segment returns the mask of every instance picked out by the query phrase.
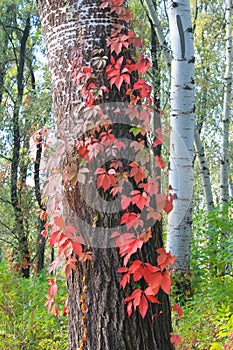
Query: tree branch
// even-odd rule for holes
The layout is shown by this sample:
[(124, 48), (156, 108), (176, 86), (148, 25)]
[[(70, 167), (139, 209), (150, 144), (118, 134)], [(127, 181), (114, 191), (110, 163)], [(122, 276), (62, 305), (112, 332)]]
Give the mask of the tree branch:
[(12, 162), (12, 159), (1, 154), (0, 153), (0, 158), (2, 158), (10, 162)]
[(171, 65), (171, 56), (170, 51), (168, 47), (168, 45), (163, 33), (162, 27), (161, 27), (159, 19), (158, 20), (156, 9), (154, 4), (152, 0), (144, 0), (152, 22), (160, 45), (165, 59), (166, 64), (169, 68)]

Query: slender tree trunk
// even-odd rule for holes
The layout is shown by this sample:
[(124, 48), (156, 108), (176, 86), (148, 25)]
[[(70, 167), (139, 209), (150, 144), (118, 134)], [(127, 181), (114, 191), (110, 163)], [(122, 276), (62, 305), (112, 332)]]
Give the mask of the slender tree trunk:
[(204, 188), (204, 192), (206, 207), (207, 212), (208, 212), (212, 211), (214, 203), (213, 201), (213, 197), (210, 179), (209, 169), (205, 155), (204, 149), (201, 142), (200, 135), (199, 131), (198, 131), (197, 127), (195, 127), (194, 134), (195, 146), (198, 157), (198, 161), (201, 175), (203, 183)]
[[(93, 260), (83, 265), (79, 263), (76, 270), (72, 272), (67, 282), (69, 298), (68, 304), (69, 310), (69, 350), (80, 348), (91, 350), (108, 350), (112, 349), (121, 350), (169, 350), (174, 348), (170, 342), (171, 323), (168, 296), (162, 293), (159, 297), (162, 303), (159, 307), (153, 305), (149, 313), (143, 320), (136, 312), (128, 319), (123, 302), (124, 294), (119, 283), (119, 277), (116, 271), (120, 263), (118, 251), (114, 248), (97, 248), (93, 247)], [(73, 128), (77, 125), (81, 118), (77, 112), (77, 104), (80, 99), (71, 77), (72, 72), (69, 64), (77, 50), (81, 50), (84, 57), (84, 64), (89, 65), (93, 48), (98, 47), (106, 49), (106, 39), (110, 32), (112, 24), (116, 23), (116, 17), (105, 10), (100, 10), (100, 1), (86, 0), (71, 0), (68, 7), (65, 1), (38, 0), (39, 8), (46, 46), (52, 83), (54, 110), (59, 136), (63, 138), (66, 131), (72, 132)], [(152, 261), (156, 261), (155, 248), (162, 245), (160, 223), (153, 228), (154, 237), (144, 251), (145, 257)], [(92, 217), (86, 208), (82, 208), (82, 204), (76, 192), (72, 196), (73, 208), (79, 214), (84, 210), (84, 215)], [(116, 92), (108, 94), (109, 101), (126, 101), (127, 95)], [(82, 303), (85, 294), (85, 301), (88, 308), (84, 325), (82, 309)], [(100, 69), (97, 73), (101, 85), (105, 84), (104, 72)], [(87, 345), (82, 347), (81, 343), (82, 339), (87, 334)], [(124, 134), (125, 130), (118, 130)]]
[(233, 185), (231, 176), (229, 176), (229, 194), (230, 198), (233, 198)]
[[(201, 142), (199, 133), (198, 129), (196, 125), (194, 125), (194, 137), (195, 145), (197, 153), (199, 166), (200, 166), (201, 174), (203, 181), (205, 199), (207, 211), (211, 211), (213, 204), (213, 198), (211, 186), (210, 176), (208, 164), (205, 155), (204, 148)], [(168, 49), (167, 43), (162, 30), (161, 25), (158, 18), (154, 1), (150, 0), (144, 0), (147, 6), (148, 12), (149, 10), (149, 15), (154, 26), (154, 29), (156, 34), (167, 66), (170, 67), (171, 63), (171, 55)]]
[(229, 163), (229, 126), (231, 115), (232, 85), (232, 61), (233, 57), (232, 48), (232, 6), (233, 8), (232, 0), (226, 0), (226, 58), (225, 79), (224, 100), (222, 122), (222, 133), (221, 148), (220, 155), (221, 153), (220, 168), (220, 202), (222, 206), (227, 203), (229, 199), (228, 171)]
[[(45, 206), (42, 202), (41, 194), (40, 181), (40, 168), (42, 153), (42, 147), (41, 143), (42, 141), (42, 137), (38, 140), (39, 142), (37, 145), (36, 157), (34, 167), (34, 173), (35, 193), (37, 201), (37, 202), (39, 206), (42, 211), (46, 211), (46, 207)], [(39, 220), (38, 229), (37, 250), (37, 272), (39, 273), (44, 267), (44, 257), (46, 240), (45, 237), (40, 234), (44, 230), (45, 220), (44, 220), (40, 218)]]
[(144, 1), (146, 5), (152, 22), (160, 45), (161, 45), (161, 49), (163, 53), (167, 66), (170, 66), (171, 64), (171, 56), (166, 40), (164, 36), (163, 31), (161, 27), (160, 22), (158, 18), (156, 9), (155, 4), (153, 0), (144, 0)]
[(28, 16), (24, 30), (22, 36), (20, 44), (20, 50), (18, 63), (17, 68), (17, 99), (14, 104), (13, 119), (13, 151), (11, 167), (11, 202), (14, 210), (16, 225), (16, 230), (18, 238), (19, 246), (20, 256), (22, 267), (22, 271), (23, 277), (29, 277), (30, 266), (29, 265), (30, 257), (28, 245), (28, 238), (24, 228), (23, 217), (20, 200), (20, 194), (18, 188), (19, 175), (20, 157), (21, 140), (19, 120), (20, 108), (23, 99), (24, 85), (24, 74), (26, 46), (30, 31), (30, 16)]
[(183, 0), (178, 2), (168, 1), (168, 11), (171, 43), (172, 55), (171, 78), (171, 101), (170, 124), (171, 128), (170, 143), (170, 163), (169, 182), (174, 198), (174, 208), (169, 215), (167, 243), (167, 250), (176, 256), (175, 269), (180, 273), (188, 272), (190, 267), (190, 250), (192, 230), (192, 196), (193, 174), (193, 155), (194, 133), (194, 54), (190, 6), (188, 0)]

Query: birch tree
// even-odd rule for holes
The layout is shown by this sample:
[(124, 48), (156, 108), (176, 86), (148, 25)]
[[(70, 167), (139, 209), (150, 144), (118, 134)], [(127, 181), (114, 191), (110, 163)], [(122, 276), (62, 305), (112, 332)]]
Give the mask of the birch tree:
[[(152, 349), (168, 350), (173, 348), (169, 338), (171, 330), (169, 301), (166, 295), (160, 290), (162, 303), (158, 310), (153, 304), (149, 315), (142, 320), (138, 314), (134, 314), (128, 319), (122, 302), (123, 294), (119, 284), (119, 278), (116, 272), (121, 260), (116, 249), (96, 246), (92, 248), (93, 258), (90, 264), (88, 260), (83, 264), (77, 263), (75, 267), (70, 273), (67, 282), (68, 293), (69, 331), (69, 349), (125, 349), (146, 350)], [(39, 9), (45, 40), (51, 79), (55, 118), (58, 137), (69, 142), (69, 136), (87, 121), (80, 113), (81, 92), (75, 85), (69, 63), (82, 55), (82, 63), (86, 68), (87, 74), (93, 58), (93, 52), (101, 52), (106, 49), (106, 40), (111, 32), (112, 26), (117, 24), (117, 17), (113, 11), (110, 13), (107, 7), (110, 2), (105, 2), (103, 10), (100, 6), (101, 1), (83, 0), (79, 1), (75, 0), (70, 1), (68, 6), (64, 0), (38, 0)], [(105, 214), (103, 218), (96, 217), (85, 204), (77, 191), (70, 186), (66, 192), (70, 191), (69, 202), (75, 212), (84, 217), (92, 223), (92, 240), (98, 239), (95, 232), (96, 225), (102, 225), (110, 218), (110, 228), (114, 223), (114, 217)], [(153, 226), (154, 238), (151, 244), (143, 253), (152, 260), (156, 259), (155, 252), (155, 247), (162, 246), (161, 225)], [(106, 97), (108, 102), (123, 102), (128, 100), (127, 94), (121, 86), (122, 82), (117, 89), (109, 85), (109, 92)], [(98, 63), (98, 67), (94, 71), (98, 79), (99, 87), (106, 84), (105, 63)], [(95, 203), (95, 198), (91, 193), (93, 187), (89, 185), (86, 189), (86, 198), (92, 198), (91, 203)], [(124, 126), (117, 130), (124, 136), (128, 128)], [(114, 2), (116, 8), (124, 2)], [(60, 206), (68, 206), (62, 199)], [(102, 62), (107, 59), (102, 56), (98, 60)], [(62, 197), (62, 192), (57, 194)], [(94, 120), (90, 120), (93, 126)], [(84, 312), (88, 305), (88, 311)]]
[(199, 167), (203, 183), (205, 200), (206, 208), (207, 212), (208, 212), (212, 211), (214, 203), (213, 198), (212, 190), (211, 186), (209, 169), (207, 161), (205, 155), (204, 149), (201, 141), (200, 134), (197, 127), (196, 127), (194, 131), (194, 138), (196, 151), (198, 155), (198, 159)]
[[(211, 185), (210, 175), (208, 163), (205, 155), (205, 151), (200, 137), (200, 133), (197, 126), (195, 124), (194, 129), (194, 142), (197, 155), (198, 159), (198, 162), (203, 183), (205, 201), (207, 212), (211, 211), (214, 203), (213, 200), (213, 195)], [(171, 63), (171, 56), (170, 52), (168, 48), (168, 44), (164, 36), (159, 19), (158, 18), (155, 6), (153, 1), (149, 0), (145, 0), (145, 3), (149, 12), (149, 15), (154, 26), (155, 30), (160, 46), (161, 50), (163, 53), (164, 57), (167, 67), (170, 67)]]
[(167, 250), (170, 250), (176, 257), (175, 267), (180, 273), (189, 272), (190, 254), (190, 249), (192, 230), (192, 194), (193, 172), (193, 153), (194, 131), (194, 54), (192, 30), (189, 1), (184, 1), (178, 2), (168, 1), (168, 11), (172, 56), (171, 75), (171, 100), (170, 123), (171, 127), (170, 144), (170, 163), (169, 182), (174, 198), (174, 208), (169, 217), (167, 241)]
[(231, 111), (232, 89), (232, 56), (233, 58), (232, 49), (232, 9), (233, 5), (231, 0), (227, 0), (226, 3), (226, 63), (225, 74), (224, 101), (223, 105), (222, 128), (221, 152), (220, 167), (220, 203), (223, 205), (227, 203), (229, 199), (229, 178), (228, 174), (229, 162), (229, 125), (231, 117)]

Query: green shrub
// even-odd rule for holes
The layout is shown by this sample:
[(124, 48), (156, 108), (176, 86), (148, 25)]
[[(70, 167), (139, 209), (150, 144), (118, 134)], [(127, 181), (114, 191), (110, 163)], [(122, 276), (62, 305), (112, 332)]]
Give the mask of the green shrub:
[[(35, 278), (25, 279), (13, 276), (7, 269), (7, 265), (1, 262), (0, 267), (0, 349), (11, 350), (21, 350), (26, 349), (30, 350), (47, 349), (54, 350), (58, 349), (63, 350), (67, 349), (68, 345), (67, 324), (67, 317), (62, 317), (59, 319), (48, 313), (44, 305), (48, 287), (48, 277), (45, 273)], [(61, 291), (61, 301), (65, 301), (65, 287)]]

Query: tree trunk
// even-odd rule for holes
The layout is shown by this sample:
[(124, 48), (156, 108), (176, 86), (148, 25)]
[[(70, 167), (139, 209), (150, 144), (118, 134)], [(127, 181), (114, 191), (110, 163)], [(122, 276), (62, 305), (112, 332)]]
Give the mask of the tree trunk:
[[(36, 199), (39, 206), (41, 210), (45, 212), (46, 211), (46, 207), (45, 206), (42, 202), (41, 194), (40, 181), (40, 168), (42, 153), (42, 148), (41, 141), (42, 143), (42, 138), (41, 136), (38, 140), (35, 163), (34, 164), (34, 173), (35, 193)], [(41, 233), (44, 229), (44, 224), (45, 226), (46, 221), (41, 218), (39, 218), (38, 230), (37, 249), (37, 272), (39, 273), (44, 267), (44, 257), (46, 240), (44, 236), (41, 235)]]
[(164, 36), (162, 28), (159, 20), (157, 14), (155, 4), (153, 1), (154, 0), (144, 0), (145, 3), (147, 7), (149, 14), (150, 17), (154, 27), (154, 30), (157, 36), (159, 42), (161, 46), (161, 50), (163, 53), (165, 61), (168, 67), (170, 67), (171, 63), (171, 57), (170, 52), (168, 48), (167, 42)]
[(169, 182), (174, 198), (174, 207), (172, 211), (169, 215), (168, 225), (167, 250), (176, 256), (175, 269), (180, 273), (188, 272), (190, 267), (190, 249), (192, 229), (192, 195), (193, 173), (193, 153), (194, 131), (194, 54), (190, 8), (188, 0), (183, 0), (179, 2), (168, 1), (168, 10), (172, 55), (171, 78), (171, 101), (170, 124), (171, 128), (170, 143), (170, 163)]
[(213, 204), (214, 206), (212, 190), (211, 186), (209, 169), (205, 155), (204, 149), (202, 145), (199, 132), (197, 128), (198, 127), (195, 127), (194, 134), (194, 138), (196, 151), (198, 156), (198, 161), (201, 175), (203, 183), (204, 188), (204, 192), (206, 207), (207, 212), (209, 212), (213, 210)]
[(222, 125), (222, 133), (221, 148), (220, 155), (221, 153), (220, 166), (220, 201), (221, 205), (228, 203), (229, 197), (228, 173), (229, 159), (229, 126), (231, 113), (232, 85), (232, 60), (233, 56), (232, 51), (232, 0), (226, 0), (226, 60), (225, 77), (224, 100), (223, 110)]
[(20, 43), (20, 49), (17, 68), (17, 99), (14, 103), (13, 120), (13, 151), (11, 167), (11, 203), (13, 207), (15, 216), (15, 227), (17, 234), (19, 245), (20, 260), (23, 277), (29, 277), (30, 269), (29, 263), (30, 259), (29, 249), (28, 244), (28, 238), (24, 228), (23, 215), (21, 207), (20, 199), (20, 191), (18, 188), (19, 175), (20, 161), (20, 150), (21, 146), (20, 133), (20, 124), (19, 120), (20, 108), (22, 103), (24, 90), (24, 73), (26, 53), (26, 46), (30, 31), (30, 15), (28, 15), (25, 26)]
[[(112, 349), (121, 350), (169, 350), (174, 348), (170, 342), (171, 322), (168, 296), (160, 291), (159, 299), (163, 303), (159, 306), (153, 304), (144, 321), (136, 312), (128, 319), (123, 302), (124, 294), (120, 286), (117, 269), (122, 263), (116, 248), (92, 247), (93, 255), (93, 261), (82, 264), (77, 263), (77, 269), (72, 272), (67, 282), (68, 289), (69, 327), (69, 349), (107, 350)], [(100, 9), (100, 1), (86, 0), (79, 1), (71, 0), (68, 7), (65, 1), (39, 0), (38, 2), (42, 25), (45, 39), (51, 77), (54, 106), (54, 111), (59, 137), (64, 138), (67, 130), (71, 136), (73, 129), (81, 121), (85, 122), (77, 112), (77, 104), (81, 101), (71, 76), (70, 61), (72, 61), (77, 49), (81, 50), (84, 57), (84, 64), (89, 65), (92, 51), (95, 47), (106, 49), (106, 39), (110, 32), (112, 26), (117, 20), (115, 14), (110, 15), (108, 11)], [(157, 224), (153, 229), (154, 237), (144, 249), (145, 259), (156, 262), (155, 248), (162, 245), (162, 234), (161, 225)], [(73, 202), (73, 207), (77, 213), (82, 213), (91, 220), (94, 216), (89, 213), (76, 193), (71, 194)], [(107, 101), (127, 101), (127, 96), (115, 90), (111, 95), (111, 89)], [(100, 69), (97, 73), (100, 81), (100, 86), (106, 84), (103, 70)], [(88, 307), (88, 312), (83, 316), (83, 299)], [(124, 135), (127, 131), (117, 128)], [(93, 237), (95, 232), (93, 228)]]

